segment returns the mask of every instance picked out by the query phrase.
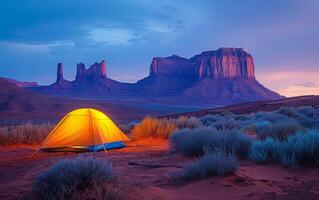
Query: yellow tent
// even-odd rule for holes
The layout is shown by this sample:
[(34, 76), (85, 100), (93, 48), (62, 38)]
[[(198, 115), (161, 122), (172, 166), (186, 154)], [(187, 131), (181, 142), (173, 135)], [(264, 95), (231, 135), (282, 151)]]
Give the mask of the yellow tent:
[(125, 146), (124, 141), (129, 140), (125, 134), (103, 113), (94, 109), (84, 108), (75, 110), (67, 114), (50, 133), (44, 141), (40, 150), (49, 151), (96, 151), (108, 149), (120, 148)]

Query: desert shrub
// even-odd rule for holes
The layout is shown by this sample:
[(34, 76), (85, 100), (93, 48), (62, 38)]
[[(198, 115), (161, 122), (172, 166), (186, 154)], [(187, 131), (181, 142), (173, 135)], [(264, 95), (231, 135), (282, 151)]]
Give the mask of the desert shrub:
[(304, 115), (299, 115), (296, 119), (300, 125), (304, 127), (309, 129), (310, 128), (316, 127), (319, 123), (319, 120), (315, 119), (317, 118), (311, 118)]
[(267, 163), (271, 161), (275, 161), (280, 163), (287, 167), (297, 167), (301, 165), (319, 165), (319, 130), (312, 129), (305, 132), (299, 132), (293, 135), (288, 136), (287, 140), (281, 141), (277, 139), (269, 138), (263, 141), (257, 141), (253, 143), (250, 154), (250, 158), (254, 160), (259, 163)]
[(100, 159), (94, 159), (91, 157), (86, 158), (84, 157), (79, 157), (74, 159), (68, 159), (60, 161), (54, 165), (46, 172), (40, 175), (36, 180), (33, 186), (33, 190), (36, 198), (39, 199), (72, 199), (72, 197), (78, 197), (78, 193), (90, 193), (93, 191), (111, 191), (110, 188), (103, 189), (105, 183), (109, 183), (109, 187), (115, 181), (116, 177), (112, 169), (112, 164), (108, 161), (104, 161)]
[(219, 120), (214, 123), (213, 122), (213, 127), (214, 125), (216, 129), (221, 130), (231, 130), (236, 129), (240, 127), (240, 125), (237, 121), (232, 118), (225, 118), (227, 117), (224, 118)]
[(319, 165), (319, 131), (314, 129), (310, 129), (312, 130), (309, 130), (305, 133), (299, 132), (296, 134), (292, 136), (288, 137), (287, 141), (281, 143), (281, 147), (279, 153), (280, 162), (286, 166), (290, 166), (294, 164), (299, 165), (315, 164)]
[(171, 175), (172, 180), (175, 182), (180, 182), (194, 180), (208, 177), (213, 176), (225, 176), (233, 174), (237, 169), (238, 167), (238, 163), (236, 158), (234, 154), (226, 154), (225, 152), (221, 151), (216, 151), (216, 152), (209, 154), (207, 154), (203, 156), (195, 161), (187, 165), (180, 171)]
[(205, 126), (209, 126), (213, 124), (215, 122), (221, 119), (222, 118), (223, 118), (222, 116), (218, 115), (207, 115), (205, 116), (200, 118), (201, 123)]
[(298, 114), (294, 109), (295, 108), (289, 107), (281, 107), (277, 112), (281, 114), (285, 115), (290, 118), (296, 118), (299, 116), (299, 112)]
[(289, 135), (293, 135), (294, 134), (298, 131), (303, 130), (303, 127), (302, 127), (297, 123), (283, 122), (285, 123), (278, 123), (276, 124), (259, 126), (258, 129), (256, 126), (256, 132), (259, 138), (261, 139), (265, 139), (268, 137), (270, 137), (275, 138), (281, 140), (281, 141), (286, 139)]
[(139, 139), (151, 137), (156, 138), (168, 138), (171, 134), (177, 128), (175, 124), (172, 120), (168, 119), (157, 119), (149, 117), (147, 117), (142, 120), (142, 122), (134, 126), (133, 130), (132, 131), (132, 139)]
[(287, 116), (280, 113), (272, 112), (259, 112), (256, 116), (256, 120), (259, 121), (267, 121), (273, 123), (275, 123), (283, 121), (289, 120), (289, 116), (288, 118)]
[(267, 129), (272, 126), (272, 125), (273, 124), (268, 121), (258, 121), (254, 123), (256, 133), (260, 133), (264, 131), (264, 129)]
[(170, 146), (173, 151), (181, 153), (188, 156), (194, 156), (203, 155), (205, 151), (208, 152), (213, 152), (221, 148), (225, 153), (233, 153), (239, 156), (244, 157), (248, 155), (251, 143), (251, 139), (240, 131), (228, 131), (230, 130), (223, 131), (219, 131), (212, 127), (203, 127), (197, 129), (189, 130), (191, 129), (186, 129), (175, 131), (170, 138)]
[(214, 131), (214, 128), (208, 127), (210, 128), (206, 127), (204, 128), (200, 128), (191, 130), (189, 129), (184, 129), (175, 131), (170, 137), (170, 147), (172, 151), (181, 153), (185, 155), (191, 156), (195, 156), (203, 154), (204, 150), (204, 142), (208, 135)]
[(54, 125), (48, 123), (36, 125), (29, 122), (27, 122), (27, 123), (19, 125), (15, 125), (7, 126), (0, 127), (0, 145), (17, 144), (38, 144), (42, 142), (52, 129), (53, 129)]
[(318, 111), (319, 110), (317, 110), (312, 106), (304, 106), (296, 108), (295, 107), (295, 111), (307, 117), (313, 117), (319, 114)]
[(202, 125), (201, 121), (198, 118), (194, 117), (190, 117), (183, 116), (179, 117), (179, 118), (175, 120), (176, 126), (180, 129), (182, 129), (187, 128), (192, 129), (202, 126)]
[(233, 118), (234, 119), (237, 121), (247, 121), (251, 120), (251, 116), (247, 114), (237, 114), (239, 115), (234, 115)]
[(266, 138), (266, 139), (262, 141), (258, 140), (256, 141), (251, 145), (250, 158), (260, 164), (265, 164), (276, 160), (276, 153), (275, 153), (277, 149), (277, 141), (273, 138)]

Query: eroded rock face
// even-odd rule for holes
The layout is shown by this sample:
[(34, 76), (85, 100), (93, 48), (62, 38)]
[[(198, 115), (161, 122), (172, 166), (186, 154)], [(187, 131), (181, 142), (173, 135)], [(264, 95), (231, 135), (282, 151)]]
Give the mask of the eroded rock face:
[(107, 75), (106, 74), (106, 63), (104, 59), (102, 62), (98, 63), (97, 62), (92, 65), (87, 69), (86, 69), (84, 64), (82, 63), (78, 63), (77, 66), (76, 81), (93, 81), (101, 79), (106, 79)]
[(173, 56), (162, 58), (159, 57), (153, 58), (150, 69), (150, 76), (171, 76), (182, 77), (187, 78), (185, 77), (191, 78), (196, 77), (196, 70), (193, 65), (188, 59), (173, 55)]
[(198, 70), (198, 78), (201, 79), (207, 77), (215, 79), (228, 78), (247, 78), (245, 79), (255, 78), (254, 69), (254, 62), (252, 56), (245, 51), (241, 48), (221, 48), (216, 51), (210, 51), (204, 52), (189, 59), (194, 63)]
[(221, 79), (224, 78), (236, 78), (255, 79), (254, 70), (254, 62), (252, 56), (245, 51), (241, 48), (221, 48), (216, 51), (210, 51), (204, 52), (189, 59), (179, 57), (175, 55), (170, 57), (162, 58), (157, 57), (153, 59), (150, 69), (150, 76), (160, 76), (164, 75), (190, 77), (194, 78), (194, 77), (198, 80), (205, 78)]

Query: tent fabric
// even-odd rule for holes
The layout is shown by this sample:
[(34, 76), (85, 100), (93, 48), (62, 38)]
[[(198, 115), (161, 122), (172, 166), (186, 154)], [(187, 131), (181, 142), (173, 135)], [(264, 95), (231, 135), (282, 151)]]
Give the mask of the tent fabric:
[(124, 147), (125, 145), (123, 141), (127, 141), (129, 140), (125, 134), (114, 124), (112, 120), (103, 113), (97, 110), (93, 109), (85, 108), (81, 108), (73, 111), (67, 114), (55, 127), (44, 141), (40, 150), (49, 151), (97, 151), (107, 149), (111, 149)]

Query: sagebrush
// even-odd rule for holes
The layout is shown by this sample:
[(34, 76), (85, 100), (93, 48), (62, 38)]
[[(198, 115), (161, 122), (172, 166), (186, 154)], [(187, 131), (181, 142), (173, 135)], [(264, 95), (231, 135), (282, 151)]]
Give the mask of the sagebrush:
[[(67, 159), (60, 161), (54, 165), (46, 172), (40, 175), (36, 180), (33, 186), (33, 190), (34, 196), (38, 199), (48, 200), (55, 199), (76, 199), (80, 198), (80, 194), (97, 194), (103, 191), (115, 192), (114, 194), (109, 194), (111, 196), (117, 195), (115, 196), (119, 198), (113, 198), (116, 199), (122, 199), (120, 193), (116, 193), (115, 183), (117, 177), (112, 168), (112, 164), (108, 160), (95, 159), (91, 157), (84, 157), (80, 156), (80, 157), (73, 159)], [(97, 199), (103, 199), (102, 196)], [(107, 194), (98, 194), (101, 195), (107, 195)]]

